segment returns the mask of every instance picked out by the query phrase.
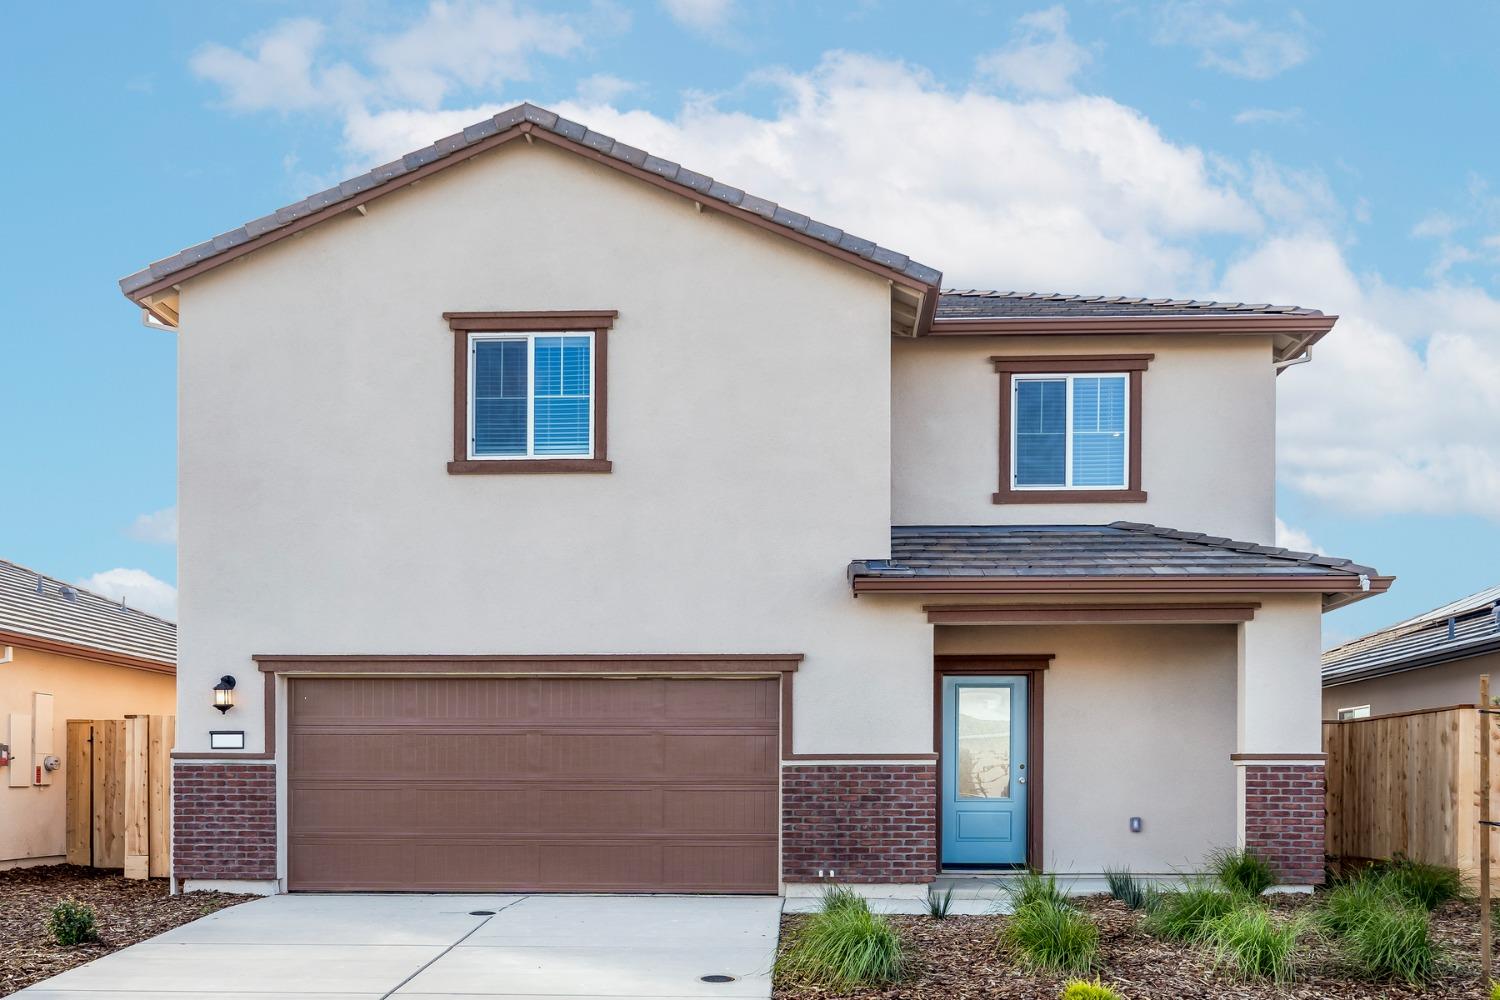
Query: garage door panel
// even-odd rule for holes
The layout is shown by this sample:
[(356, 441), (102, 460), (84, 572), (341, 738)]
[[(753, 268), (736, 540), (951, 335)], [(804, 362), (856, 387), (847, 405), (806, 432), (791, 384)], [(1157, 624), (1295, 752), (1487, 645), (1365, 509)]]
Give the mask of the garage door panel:
[(293, 889), (772, 892), (776, 891), (779, 690), (776, 680), (543, 678), (383, 678), (294, 678), (289, 689), (290, 884)]

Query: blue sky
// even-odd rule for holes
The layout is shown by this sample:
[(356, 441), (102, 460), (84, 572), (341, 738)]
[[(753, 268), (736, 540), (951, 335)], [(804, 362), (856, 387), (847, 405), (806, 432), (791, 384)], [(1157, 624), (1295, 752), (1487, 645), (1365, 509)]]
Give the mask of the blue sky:
[(144, 328), (114, 285), (127, 272), (525, 98), (556, 107), (623, 138), (912, 253), (963, 286), (1294, 301), (1345, 317), (1313, 362), (1282, 377), (1278, 445), (1284, 538), (1373, 564), (1401, 578), (1391, 594), (1327, 617), (1329, 636), (1347, 637), (1497, 582), (1500, 534), (1500, 215), (1499, 5), (1446, 5), (1440, 17), (1407, 4), (1330, 3), (1302, 6), (1211, 1), (927, 4), (918, 18), (907, 3), (754, 4), (715, 0), (648, 3), (265, 3), (12, 5), (0, 46), (0, 124), (4, 128), (0, 356), (8, 418), (0, 452), (0, 556), (170, 611), (175, 580), (175, 335)]

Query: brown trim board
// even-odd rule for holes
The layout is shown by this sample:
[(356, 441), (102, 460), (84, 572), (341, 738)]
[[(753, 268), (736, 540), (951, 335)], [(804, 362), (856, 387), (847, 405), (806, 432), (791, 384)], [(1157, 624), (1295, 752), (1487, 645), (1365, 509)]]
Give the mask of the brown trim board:
[[(944, 678), (949, 675), (993, 676), (1024, 675), (1028, 677), (1028, 742), (1029, 780), (1027, 786), (1027, 866), (1034, 870), (1043, 870), (1045, 855), (1043, 848), (1044, 760), (1044, 678), (1056, 654), (940, 655), (934, 656), (934, 748), (941, 762), (943, 710), (942, 693)], [(938, 869), (942, 871), (942, 774), (936, 783), (934, 808), (937, 843)]]
[[(1156, 355), (1139, 354), (994, 356), (989, 359), (999, 377), (999, 453), (998, 486), (991, 499), (994, 504), (1089, 503), (1144, 503), (1148, 496), (1142, 486), (1142, 375)], [(1067, 489), (1045, 490), (1014, 488), (1011, 481), (1013, 376), (1020, 374), (1084, 374), (1093, 372), (1125, 373), (1127, 377), (1128, 448), (1126, 487), (1111, 489)]]
[(1328, 755), (1324, 753), (1232, 753), (1230, 757), (1231, 761), (1240, 762), (1275, 761), (1296, 761), (1319, 762), (1326, 761)]
[[(535, 474), (608, 473), (613, 467), (607, 456), (608, 373), (608, 333), (619, 313), (614, 310), (569, 310), (561, 311), (473, 312), (443, 312), (453, 335), (454, 367), (453, 416), (453, 459), (446, 465), (449, 474)], [(566, 331), (590, 331), (594, 334), (593, 437), (594, 446), (591, 458), (561, 459), (469, 459), (468, 417), (470, 370), (469, 335), (475, 333)]]
[(51, 654), (62, 655), (118, 666), (171, 675), (177, 674), (175, 664), (58, 640), (0, 629), (0, 645), (9, 645)]
[(1181, 603), (1104, 604), (1026, 604), (1022, 605), (942, 604), (923, 605), (930, 624), (1029, 624), (1238, 623), (1252, 620), (1260, 602), (1232, 603)]

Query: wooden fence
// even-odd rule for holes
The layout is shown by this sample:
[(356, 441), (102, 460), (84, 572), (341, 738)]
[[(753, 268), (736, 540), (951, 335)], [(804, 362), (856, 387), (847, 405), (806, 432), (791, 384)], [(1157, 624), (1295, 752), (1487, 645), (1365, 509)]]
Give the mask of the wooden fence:
[[(1326, 853), (1339, 859), (1385, 859), (1401, 854), (1417, 860), (1459, 869), (1471, 886), (1477, 882), (1480, 851), (1479, 803), (1481, 718), (1476, 706), (1458, 706), (1324, 723), (1323, 742), (1327, 760)], [(1500, 765), (1491, 767), (1491, 793), (1500, 788)], [(1493, 765), (1500, 745), (1492, 731), (1489, 748)], [(1492, 864), (1492, 877), (1500, 873)]]
[(175, 735), (175, 716), (138, 715), (119, 720), (69, 720), (67, 724), (66, 791), (66, 850), (68, 863), (86, 866), (123, 869), (127, 878), (165, 877), (169, 874), (171, 751)]

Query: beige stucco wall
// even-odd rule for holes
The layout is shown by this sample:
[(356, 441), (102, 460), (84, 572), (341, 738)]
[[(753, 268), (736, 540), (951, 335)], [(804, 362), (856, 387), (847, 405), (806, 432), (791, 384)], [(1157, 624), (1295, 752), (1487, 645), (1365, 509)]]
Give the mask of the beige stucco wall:
[[(14, 647), (14, 661), (0, 665), (0, 728), (9, 712), (32, 714), (34, 693), (53, 694), (53, 754), (65, 762), (66, 722), (70, 719), (119, 719), (128, 714), (173, 714), (176, 683), (171, 675), (104, 664), (63, 655)], [(66, 767), (52, 773), (52, 785), (8, 788), (8, 776), (0, 772), (0, 867), (42, 859), (59, 860), (65, 852)], [(11, 748), (25, 756), (15, 764), (29, 766), (31, 749)]]
[(1407, 671), (1383, 677), (1324, 688), (1322, 700), (1323, 719), (1336, 719), (1340, 708), (1370, 705), (1372, 716), (1420, 709), (1478, 703), (1479, 675), (1489, 673), (1493, 689), (1500, 694), (1500, 653), (1490, 653), (1444, 664)]
[[(796, 683), (797, 752), (915, 753), (930, 749), (931, 631), (920, 615), (891, 616), (850, 595), (844, 572), (849, 559), (888, 555), (890, 515), (889, 286), (874, 276), (552, 148), (514, 143), (342, 217), (186, 283), (181, 296), (179, 749), (207, 750), (208, 729), (224, 727), (205, 695), (220, 673), (238, 676), (238, 706), (224, 722), (246, 729), (248, 750), (262, 748), (262, 697), (252, 653), (567, 653), (800, 652), (807, 655)], [(609, 475), (451, 476), (452, 341), (443, 310), (619, 309), (609, 340)]]
[[(1044, 850), (1047, 868), (1065, 872), (1099, 873), (1103, 867), (1127, 865), (1137, 872), (1167, 873), (1194, 869), (1208, 849), (1233, 845), (1236, 838), (1235, 746), (1237, 627), (1232, 625), (1096, 625), (1088, 626), (937, 626), (936, 647), (939, 654), (1054, 654), (1044, 680)], [(1131, 816), (1143, 817), (1142, 833), (1128, 831)]]
[[(893, 513), (897, 524), (1094, 524), (1126, 519), (1268, 543), (1274, 537), (1274, 457), (1275, 379), (1269, 337), (1145, 337), (931, 338), (895, 342), (893, 357)], [(1149, 497), (1143, 504), (994, 504), (991, 499), (1000, 479), (998, 409), (1001, 380), (988, 358), (999, 355), (1155, 354), (1142, 383), (1142, 484)]]

